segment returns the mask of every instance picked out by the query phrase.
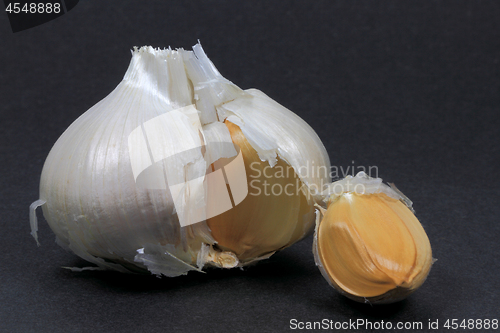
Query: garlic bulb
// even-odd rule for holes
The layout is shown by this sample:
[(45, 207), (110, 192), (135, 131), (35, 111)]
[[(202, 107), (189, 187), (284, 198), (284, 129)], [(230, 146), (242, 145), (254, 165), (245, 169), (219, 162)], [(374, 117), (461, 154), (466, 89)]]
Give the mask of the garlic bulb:
[[(320, 192), (328, 182), (329, 158), (318, 136), (302, 119), (261, 92), (253, 89), (244, 91), (222, 77), (198, 43), (191, 51), (143, 47), (132, 52), (132, 60), (122, 82), (105, 98), (78, 118), (58, 139), (45, 161), (40, 182), (40, 198), (29, 207), (32, 233), (38, 243), (36, 208), (42, 206), (44, 216), (54, 233), (58, 244), (102, 269), (111, 269), (126, 272), (147, 270), (156, 275), (177, 276), (192, 270), (201, 271), (205, 265), (228, 267), (242, 266), (267, 257), (301, 239), (313, 229), (315, 217), (314, 205), (322, 198)], [(280, 193), (264, 191), (276, 184), (290, 191)], [(287, 170), (287, 175), (282, 177), (278, 170)], [(311, 172), (311, 167), (323, 172)]]
[(428, 238), (420, 223), (414, 215), (411, 208), (412, 203), (399, 191), (382, 183), (381, 179), (368, 177), (363, 171), (355, 177), (349, 176), (341, 181), (332, 183), (325, 192), (328, 196), (328, 209), (320, 208), (323, 216), (316, 229), (313, 249), (316, 261), (323, 275), (332, 286), (346, 296), (356, 301), (376, 303), (390, 303), (403, 299), (423, 284), (430, 270), (432, 263), (432, 253)]

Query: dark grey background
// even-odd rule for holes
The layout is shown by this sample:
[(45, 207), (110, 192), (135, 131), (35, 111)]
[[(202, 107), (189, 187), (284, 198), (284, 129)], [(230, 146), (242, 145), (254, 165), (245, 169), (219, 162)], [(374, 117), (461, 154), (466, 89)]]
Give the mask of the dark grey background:
[[(289, 332), (289, 321), (350, 320), (392, 321), (439, 321), (441, 329), (446, 319), (500, 319), (499, 191), (498, 168), (500, 116), (500, 1), (263, 1), (81, 1), (72, 11), (53, 21), (13, 35), (5, 13), (0, 14), (0, 171), (0, 224), (1, 230), (0, 281), (0, 332)], [(87, 263), (58, 247), (48, 226), (41, 220), (40, 234), (42, 246), (38, 249), (29, 231), (28, 206), (38, 198), (38, 184), (43, 162), (54, 142), (73, 120), (112, 91), (126, 72), (132, 46), (150, 45), (190, 48), (200, 39), (208, 55), (224, 76), (243, 88), (258, 88), (305, 119), (324, 141), (334, 167), (377, 166), (381, 178), (394, 183), (413, 200), (417, 214), (429, 236), (436, 261), (423, 287), (403, 302), (387, 306), (362, 305), (345, 299), (330, 288), (313, 263), (311, 236), (254, 267), (243, 270), (214, 271), (171, 279), (106, 272), (73, 273), (60, 266), (83, 266)]]

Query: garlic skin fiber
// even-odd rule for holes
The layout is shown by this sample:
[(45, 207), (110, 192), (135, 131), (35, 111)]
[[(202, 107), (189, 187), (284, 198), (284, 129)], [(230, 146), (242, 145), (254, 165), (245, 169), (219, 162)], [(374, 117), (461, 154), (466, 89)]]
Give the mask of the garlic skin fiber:
[[(132, 60), (122, 82), (105, 98), (79, 117), (58, 139), (45, 161), (40, 182), (40, 198), (29, 207), (32, 233), (38, 243), (36, 208), (41, 205), (44, 216), (54, 233), (58, 244), (102, 269), (110, 269), (125, 272), (150, 272), (157, 275), (178, 276), (191, 270), (202, 271), (205, 265), (227, 268), (246, 265), (269, 256), (303, 238), (313, 229), (315, 216), (314, 206), (322, 197), (319, 192), (330, 180), (327, 173), (309, 172), (308, 166), (331, 168), (328, 155), (316, 133), (299, 117), (258, 90), (252, 89), (244, 91), (222, 77), (198, 43), (191, 51), (143, 47), (132, 52)], [(263, 167), (289, 166), (300, 181), (300, 193), (291, 201), (298, 203), (300, 208), (283, 206), (288, 198), (271, 196), (259, 200), (249, 195), (225, 213), (213, 215), (210, 208), (223, 199), (213, 197), (208, 175), (223, 160), (237, 161), (241, 157), (248, 164), (250, 156)], [(172, 186), (182, 184), (177, 193), (172, 191)], [(235, 192), (232, 183), (227, 183), (234, 198)], [(246, 213), (235, 213), (240, 208)]]
[(411, 202), (401, 192), (382, 183), (381, 179), (368, 177), (363, 171), (355, 177), (349, 176), (338, 182), (332, 183), (326, 191), (328, 203), (328, 209), (320, 208), (323, 216), (317, 224), (313, 249), (316, 262), (326, 280), (337, 290), (347, 297), (359, 302), (382, 303), (390, 303), (398, 301), (406, 297), (422, 285), (426, 278), (433, 262), (431, 247), (427, 235), (411, 209)]

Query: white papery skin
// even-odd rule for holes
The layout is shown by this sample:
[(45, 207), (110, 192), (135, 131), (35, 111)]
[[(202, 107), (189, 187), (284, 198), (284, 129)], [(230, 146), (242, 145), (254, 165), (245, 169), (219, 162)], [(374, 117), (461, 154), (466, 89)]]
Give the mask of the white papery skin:
[[(330, 171), (330, 162), (325, 149), (315, 132), (300, 118), (259, 91), (255, 90), (243, 91), (222, 77), (205, 55), (198, 43), (192, 51), (178, 50), (161, 50), (145, 47), (134, 50), (130, 66), (122, 81), (113, 92), (82, 115), (61, 135), (50, 152), (43, 167), (40, 184), (40, 199), (31, 206), (32, 235), (37, 239), (36, 206), (42, 205), (44, 216), (54, 233), (59, 244), (102, 269), (111, 269), (127, 272), (146, 269), (155, 274), (174, 276), (184, 274), (190, 270), (200, 270), (214, 256), (212, 246), (215, 242), (205, 221), (185, 227), (180, 226), (169, 190), (156, 190), (138, 187), (132, 171), (127, 140), (132, 131), (149, 120), (171, 111), (195, 104), (203, 127), (226, 131), (227, 127), (210, 125), (227, 119), (238, 125), (262, 160), (266, 160), (273, 166), (278, 156), (291, 165), (304, 183), (316, 192), (330, 182), (327, 172), (322, 176), (307, 171), (308, 166), (321, 166)], [(201, 150), (193, 153), (178, 169), (186, 170), (196, 164), (204, 166), (206, 162), (200, 154)], [(173, 150), (182, 138), (164, 139), (162, 145), (166, 151)], [(211, 151), (211, 156), (227, 157), (227, 151)], [(309, 213), (304, 222), (313, 226), (314, 215)], [(221, 136), (230, 134), (220, 132)]]

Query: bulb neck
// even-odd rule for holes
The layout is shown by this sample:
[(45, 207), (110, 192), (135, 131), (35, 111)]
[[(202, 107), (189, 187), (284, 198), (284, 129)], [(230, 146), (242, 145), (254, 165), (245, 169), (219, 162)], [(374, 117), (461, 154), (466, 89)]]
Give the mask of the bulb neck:
[(172, 79), (170, 76), (167, 64), (169, 58), (175, 59), (175, 58), (180, 56), (176, 54), (178, 52), (167, 49), (156, 49), (150, 46), (145, 46), (140, 48), (133, 48), (131, 61), (123, 79), (127, 83), (132, 84), (147, 90), (157, 90), (161, 92), (167, 88), (166, 83)]
[(214, 65), (209, 59), (203, 49), (200, 43), (193, 46), (193, 51), (183, 51), (184, 62), (187, 74), (194, 88), (194, 97), (197, 109), (201, 112), (200, 118), (202, 125), (223, 120), (218, 118), (217, 107), (222, 105), (239, 97), (246, 96), (250, 96), (221, 75)]
[(155, 49), (150, 46), (135, 48), (132, 52), (132, 59), (123, 80), (128, 84), (160, 96), (165, 99), (177, 109), (194, 103), (200, 114), (201, 125), (223, 120), (218, 118), (217, 107), (236, 98), (248, 95), (235, 85), (223, 77), (206, 55), (200, 43), (193, 46), (193, 51), (164, 49)]

